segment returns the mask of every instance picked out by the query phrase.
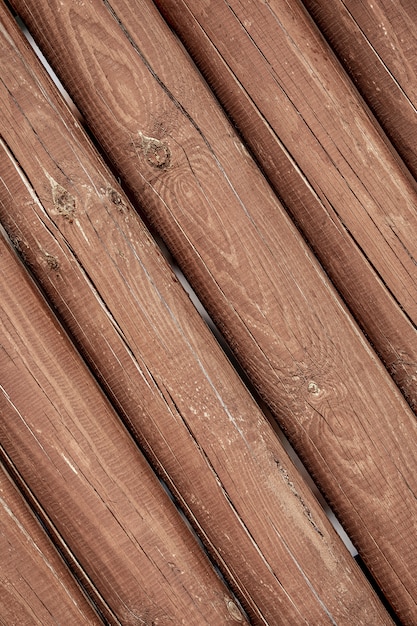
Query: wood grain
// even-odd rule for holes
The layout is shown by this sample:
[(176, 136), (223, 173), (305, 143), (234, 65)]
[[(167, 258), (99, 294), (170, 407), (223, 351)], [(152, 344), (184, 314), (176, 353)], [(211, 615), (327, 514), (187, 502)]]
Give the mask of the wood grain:
[[(403, 164), (397, 162), (355, 90), (323, 41), (295, 2), (289, 8), (279, 9), (272, 2), (261, 10), (248, 3), (234, 14), (231, 3), (215, 2), (215, 10), (204, 12), (200, 2), (168, 2), (156, 2), (181, 37), (260, 164), (335, 285), (413, 409), (417, 410), (417, 350), (415, 304), (416, 259), (415, 242), (416, 218), (414, 207), (416, 202), (415, 185), (402, 170)], [(333, 3), (321, 3), (329, 10)], [(245, 19), (253, 28), (245, 29)], [(364, 71), (364, 81), (371, 82)]]
[[(237, 622), (228, 608), (234, 603), (149, 467), (124, 429), (60, 327), (54, 321), (50, 311), (33, 287), (11, 251), (1, 238), (0, 247), (1, 279), (1, 328), (2, 344), (0, 368), (2, 373), (0, 434), (2, 445), (16, 468), (86, 572), (122, 624), (152, 623), (207, 624)], [(245, 621), (234, 604), (234, 613)]]
[(1, 557), (0, 580), (0, 622), (9, 626), (34, 625), (47, 626), (61, 623), (97, 626), (102, 623), (86, 599), (81, 590), (60, 558), (38, 522), (29, 510), (17, 488), (6, 473), (4, 468), (0, 465), (0, 551)]
[(73, 119), (56, 99), (53, 91), (27, 50), (18, 41), (16, 31), (4, 15), (4, 24), (16, 43), (4, 38), (3, 88), (0, 98), (3, 108), (0, 201), (0, 217), (21, 254), (40, 281), (43, 288), (136, 437), (176, 495), (257, 624), (275, 624), (278, 614), (283, 625), (312, 620), (322, 623), (366, 624), (375, 617), (381, 624), (389, 620), (296, 471), (270, 427), (231, 368), (151, 240), (123, 192), (94, 153)]
[(417, 15), (416, 4), (411, 0), (396, 2), (384, 0), (377, 2), (366, 1), (336, 0), (329, 2), (320, 2), (316, 0), (303, 0), (304, 4), (329, 42), (399, 153), (415, 177), (417, 177), (417, 158), (416, 154), (417, 130), (416, 118), (417, 108), (417, 42), (416, 35)]
[[(38, 3), (17, 0), (12, 4), (19, 9), (122, 178), (135, 196), (143, 211), (163, 236), (259, 390), (277, 416), (336, 511), (375, 577), (404, 621), (409, 623), (416, 611), (417, 587), (413, 572), (416, 566), (416, 422), (413, 414), (342, 305), (326, 277), (174, 37), (148, 3), (117, 3), (118, 16), (108, 4)], [(387, 249), (368, 213), (360, 223), (375, 263), (382, 264), (411, 316), (414, 295), (409, 280), (416, 268), (401, 244), (411, 249), (415, 243), (406, 229), (404, 240), (392, 234), (398, 227), (382, 226), (390, 244)], [(404, 194), (406, 211), (412, 225), (415, 193), (407, 178), (396, 179), (391, 193), (372, 178), (366, 180), (374, 194)], [(370, 156), (372, 164), (384, 156), (389, 175), (398, 165), (376, 130), (372, 139), (379, 158)], [(338, 193), (346, 188), (345, 177), (351, 177), (351, 166), (337, 153), (337, 165), (343, 172), (342, 178), (332, 179)], [(302, 116), (297, 114), (297, 125), (284, 121), (305, 158), (309, 148), (296, 134)], [(355, 154), (360, 171), (353, 181), (355, 193), (361, 191), (365, 155), (361, 150)], [(271, 27), (261, 12), (256, 28)], [(356, 111), (358, 123), (364, 122), (362, 104)], [(396, 253), (404, 263), (397, 276)], [(354, 216), (354, 205), (346, 203), (345, 209)], [(257, 5), (259, 13), (271, 5)], [(325, 166), (330, 159), (322, 152)], [(327, 150), (333, 142), (326, 137)]]

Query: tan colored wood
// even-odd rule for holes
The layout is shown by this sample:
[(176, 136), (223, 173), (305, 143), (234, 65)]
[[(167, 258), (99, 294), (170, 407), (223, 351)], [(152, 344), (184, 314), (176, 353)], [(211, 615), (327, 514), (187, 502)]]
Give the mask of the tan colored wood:
[(250, 613), (253, 623), (286, 624), (314, 621), (318, 623), (381, 624), (389, 620), (286, 455), (274, 433), (231, 368), (142, 225), (122, 191), (103, 166), (66, 110), (59, 104), (40, 70), (36, 70), (32, 56), (18, 42), (16, 31), (4, 15), (4, 23), (16, 44), (3, 40), (2, 79), (6, 89), (1, 92), (3, 146), (1, 152), (0, 216), (11, 237), (74, 337), (141, 444), (178, 497), (209, 549), (213, 552)]
[(86, 572), (122, 624), (150, 623), (209, 624), (245, 621), (154, 475), (101, 393), (84, 365), (51, 315), (50, 311), (28, 280), (13, 253), (0, 239), (0, 304), (2, 349), (0, 359), (0, 369), (2, 373), (0, 435), (3, 446), (14, 465)]
[(0, 623), (10, 626), (34, 625), (45, 626), (61, 623), (97, 626), (102, 623), (88, 602), (37, 521), (27, 507), (21, 495), (6, 473), (0, 465), (0, 553), (1, 557), (0, 576)]
[(417, 6), (414, 0), (397, 1), (387, 0), (371, 1), (333, 0), (329, 2), (314, 0), (302, 0), (305, 5), (336, 53), (412, 173), (417, 178), (417, 158), (416, 154), (417, 132), (416, 116), (417, 110), (417, 41), (416, 37), (417, 17)]
[[(171, 34), (148, 3), (117, 3), (118, 17), (105, 4), (42, 3), (16, 0), (13, 4), (18, 8), (86, 117), (89, 124), (145, 212), (164, 237), (257, 386), (285, 428), (358, 547), (364, 559), (405, 623), (416, 611), (417, 585), (414, 575), (417, 551), (416, 519), (416, 419), (342, 305), (325, 276), (211, 96)], [(391, 250), (374, 251), (372, 256), (395, 275), (391, 277), (406, 299), (407, 311), (414, 295), (407, 290), (414, 266), (398, 239), (390, 241), (404, 262), (399, 280), (390, 263), (395, 261)], [(411, 202), (416, 197), (406, 178), (399, 178), (395, 190)], [(368, 216), (364, 235), (374, 244), (377, 233)], [(397, 172), (383, 144), (377, 143), (378, 157), (385, 154), (389, 167)], [(383, 181), (368, 181), (374, 193), (384, 188)], [(285, 124), (298, 144), (297, 128), (286, 119)], [(337, 155), (338, 167), (350, 176), (348, 165)], [(364, 171), (364, 154), (359, 151), (360, 173)], [(262, 18), (256, 26), (268, 29), (270, 25)], [(358, 123), (362, 121), (362, 107), (356, 111)], [(338, 192), (345, 183), (338, 179), (335, 183)], [(308, 146), (301, 142), (302, 154), (308, 153)], [(386, 224), (385, 233), (391, 237), (393, 230)], [(353, 181), (359, 193), (360, 178)], [(259, 12), (271, 6), (258, 5)]]
[[(156, 2), (176, 29), (260, 164), (335, 285), (413, 409), (417, 410), (417, 368), (415, 236), (409, 234), (416, 231), (415, 184), (410, 182), (379, 134), (375, 123), (368, 115), (362, 101), (328, 48), (295, 1), (282, 10), (271, 3), (255, 10), (249, 2), (236, 17), (225, 2), (215, 3), (215, 9), (203, 11), (201, 2)], [(374, 74), (363, 72), (363, 80), (371, 84), (368, 76)], [(245, 30), (245, 17), (252, 27)], [(321, 3), (329, 9), (333, 2)], [(386, 105), (391, 112), (397, 108)]]

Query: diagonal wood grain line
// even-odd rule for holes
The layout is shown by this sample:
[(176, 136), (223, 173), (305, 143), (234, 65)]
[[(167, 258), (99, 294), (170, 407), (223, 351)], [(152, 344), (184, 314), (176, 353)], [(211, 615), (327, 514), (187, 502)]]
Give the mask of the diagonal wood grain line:
[[(125, 195), (95, 154), (78, 125), (58, 101), (30, 53), (21, 45), (18, 33), (4, 13), (5, 41), (1, 79), (8, 88), (1, 91), (3, 148), (1, 157), (0, 213), (3, 222), (20, 254), (39, 280), (42, 287), (144, 450), (172, 489), (249, 612), (254, 624), (275, 624), (277, 614), (284, 624), (312, 620), (331, 624), (330, 616), (339, 623), (369, 623), (370, 615), (387, 624), (389, 620), (286, 455), (275, 434), (235, 374), (145, 230)], [(335, 577), (345, 590), (341, 595)]]

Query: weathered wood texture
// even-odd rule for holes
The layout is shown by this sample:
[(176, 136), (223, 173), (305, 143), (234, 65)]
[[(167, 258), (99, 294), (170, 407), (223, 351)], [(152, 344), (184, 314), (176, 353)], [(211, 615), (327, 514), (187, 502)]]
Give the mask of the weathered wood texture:
[[(315, 253), (413, 408), (417, 408), (417, 319), (416, 278), (417, 240), (416, 187), (386, 144), (374, 120), (369, 115), (360, 97), (332, 53), (297, 2), (239, 3), (217, 1), (207, 5), (196, 0), (156, 2), (181, 37), (261, 165), (278, 194), (307, 238)], [(396, 117), (396, 107), (389, 109), (392, 118)], [(323, 6), (330, 7), (333, 2), (322, 2)], [(371, 74), (365, 73), (364, 78), (367, 82)]]
[(122, 624), (154, 623), (211, 624), (244, 621), (237, 608), (150, 468), (121, 424), (59, 326), (54, 322), (49, 309), (35, 290), (12, 252), (1, 238), (0, 245), (0, 308), (2, 335), (0, 370), (2, 375), (0, 436), (2, 444), (15, 467), (85, 571)]
[(60, 558), (38, 522), (29, 510), (16, 487), (12, 482), (2, 466), (0, 466), (0, 623), (6, 626), (73, 624), (98, 626), (102, 622), (95, 613), (72, 576)]
[[(416, 499), (417, 459), (415, 453), (417, 427), (414, 415), (347, 313), (324, 274), (183, 51), (149, 3), (128, 2), (83, 4), (16, 0), (12, 3), (19, 11), (84, 114), (90, 126), (149, 219), (158, 228), (264, 398), (279, 419), (334, 508), (385, 593), (406, 623), (414, 619), (417, 596), (417, 582), (413, 573), (417, 566)], [(355, 153), (356, 174), (352, 177), (350, 163), (336, 151), (336, 171), (324, 149), (311, 160), (307, 143), (297, 141), (296, 127), (284, 119), (302, 160), (328, 168), (329, 187), (324, 195), (336, 193), (338, 206), (354, 217), (356, 197), (349, 188), (363, 194), (367, 184), (378, 202), (370, 194), (363, 200), (367, 209), (391, 215), (381, 227), (395, 252), (388, 246), (360, 201), (356, 208), (364, 212), (357, 238), (366, 237), (370, 248), (368, 252), (411, 316), (415, 290), (409, 279), (416, 269), (403, 244), (411, 250), (415, 244), (408, 229), (400, 239), (405, 216), (413, 223), (414, 190), (360, 105), (356, 106), (354, 120), (372, 142), (379, 159), (366, 144), (347, 144)], [(252, 23), (267, 34), (273, 22), (260, 13), (271, 5), (256, 5)], [(398, 212), (382, 208), (392, 195), (398, 194), (406, 212), (397, 219)], [(383, 158), (386, 180), (367, 177), (368, 158), (373, 169)], [(312, 124), (324, 109), (325, 88), (310, 115)], [(306, 47), (315, 31), (308, 22), (300, 21), (306, 39), (298, 45)], [(332, 149), (331, 125), (323, 141)], [(334, 110), (326, 119), (329, 124), (337, 118)], [(339, 199), (348, 193), (346, 207)], [(212, 12), (216, 14), (222, 5), (217, 3)], [(398, 267), (396, 253), (405, 265)], [(299, 83), (304, 93), (309, 83)]]
[(278, 614), (281, 624), (306, 622), (352, 624), (386, 623), (388, 618), (291, 463), (272, 430), (226, 360), (156, 248), (121, 189), (100, 162), (71, 116), (57, 101), (40, 68), (37, 72), (32, 56), (18, 41), (16, 30), (3, 15), (8, 34), (3, 39), (1, 105), (3, 111), (1, 163), (0, 216), (5, 227), (94, 370), (143, 447), (171, 487), (207, 545), (214, 554), (256, 624), (275, 624)]
[(417, 104), (417, 5), (414, 0), (380, 0), (376, 2), (365, 0), (358, 2), (354, 0), (302, 0), (305, 5), (336, 53), (412, 173), (417, 178), (417, 126), (416, 122)]

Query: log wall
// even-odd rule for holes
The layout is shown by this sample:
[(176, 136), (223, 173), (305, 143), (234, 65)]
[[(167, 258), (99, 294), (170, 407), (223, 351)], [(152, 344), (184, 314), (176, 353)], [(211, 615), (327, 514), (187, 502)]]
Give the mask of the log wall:
[[(416, 183), (301, 3), (176, 2), (36, 2), (13, 0), (14, 5), (82, 114), (95, 147), (25, 43), (7, 8), (1, 6), (0, 220), (6, 232), (1, 241), (1, 441), (3, 461), (49, 533), (50, 541), (61, 544), (63, 589), (69, 579), (80, 599), (80, 613), (95, 610), (97, 620), (113, 623), (389, 624), (394, 618), (413, 625), (416, 613), (416, 426), (415, 235)], [(391, 608), (387, 611), (340, 540), (277, 437), (275, 431), (219, 347), (156, 246), (148, 227), (162, 238), (217, 325), (249, 381), (280, 424), (341, 521)], [(161, 477), (203, 543), (197, 540), (153, 473)], [(158, 8), (181, 38), (191, 57), (160, 15)], [(14, 596), (20, 594), (17, 578), (11, 582)], [(5, 240), (10, 241), (23, 262), (19, 262)]]

